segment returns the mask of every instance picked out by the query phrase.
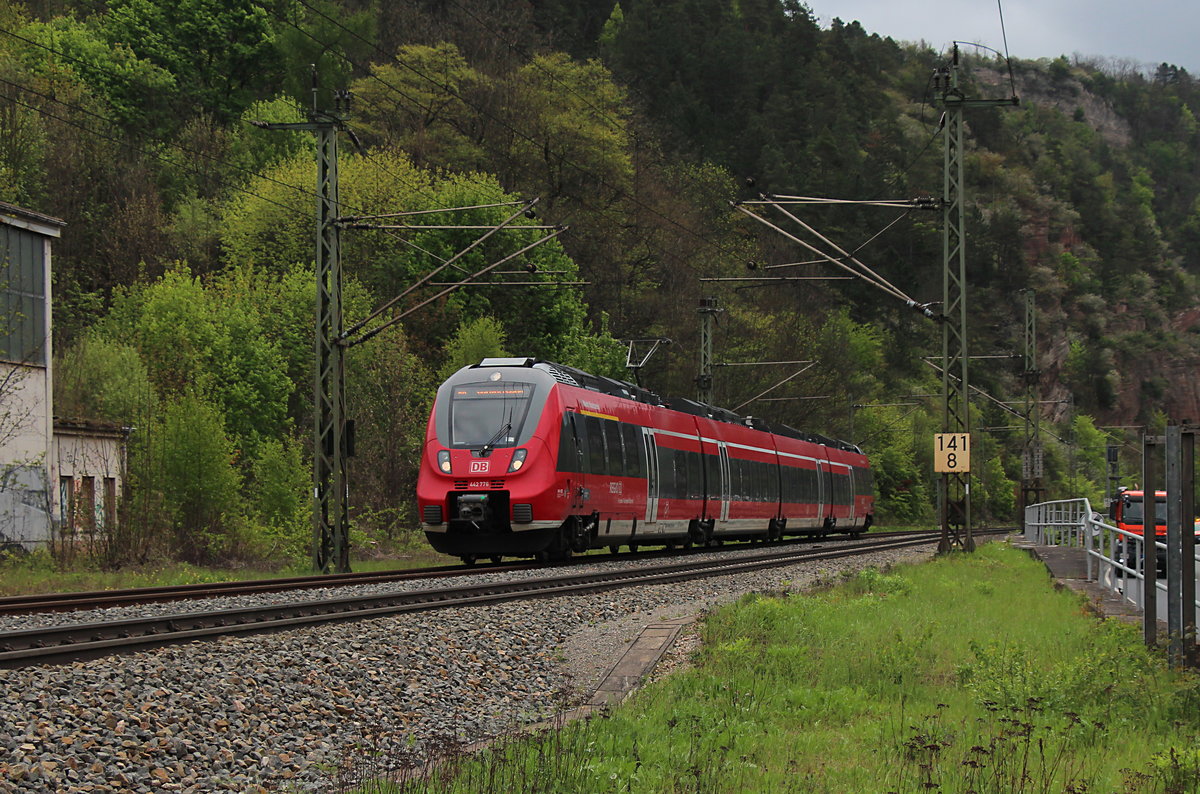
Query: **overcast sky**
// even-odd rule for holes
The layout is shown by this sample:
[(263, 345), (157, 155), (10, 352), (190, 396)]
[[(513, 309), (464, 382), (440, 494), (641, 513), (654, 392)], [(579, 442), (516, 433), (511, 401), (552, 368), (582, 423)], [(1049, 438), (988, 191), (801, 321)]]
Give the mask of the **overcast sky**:
[[(1164, 61), (1186, 68), (1191, 75), (1200, 77), (1200, 0), (1002, 0), (1004, 27), (1007, 34), (1008, 50), (1013, 57), (1028, 59), (1077, 55), (1122, 58), (1156, 65)], [(804, 0), (824, 28), (836, 17), (846, 22), (858, 20), (867, 31), (903, 41), (924, 41), (936, 50), (948, 49), (953, 40), (978, 42), (1005, 51), (997, 0), (952, 0), (935, 4), (922, 0)]]

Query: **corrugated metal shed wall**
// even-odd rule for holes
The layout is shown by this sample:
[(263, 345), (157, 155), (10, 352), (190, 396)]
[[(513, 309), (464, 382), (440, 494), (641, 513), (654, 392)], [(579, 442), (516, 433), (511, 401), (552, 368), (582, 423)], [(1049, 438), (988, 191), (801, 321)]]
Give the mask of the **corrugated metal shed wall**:
[(45, 238), (41, 235), (5, 224), (0, 224), (0, 359), (16, 363), (46, 364), (45, 326), (46, 322), (45, 269)]

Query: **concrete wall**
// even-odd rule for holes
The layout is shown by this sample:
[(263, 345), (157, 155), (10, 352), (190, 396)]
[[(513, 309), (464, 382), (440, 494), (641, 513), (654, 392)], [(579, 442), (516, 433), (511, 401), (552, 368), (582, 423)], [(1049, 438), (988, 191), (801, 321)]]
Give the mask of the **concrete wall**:
[(93, 539), (101, 530), (115, 524), (119, 499), (123, 491), (126, 466), (126, 436), (122, 429), (84, 423), (60, 423), (55, 428), (51, 460), (51, 482), (57, 485), (50, 491), (54, 513), (64, 537), (85, 541)]
[[(16, 542), (27, 548), (46, 543), (52, 537), (54, 500), (50, 477), (50, 460), (53, 435), (51, 320), (51, 239), (59, 237), (63, 221), (6, 204), (0, 204), (0, 227), (4, 232), (0, 255), (5, 283), (0, 285), (0, 297), (4, 298), (6, 330), (23, 323), (27, 332), (29, 318), (37, 315), (41, 326), (36, 333), (23, 333), (26, 340), (41, 336), (34, 355), (7, 350), (7, 359), (0, 362), (0, 546)], [(39, 310), (29, 310), (29, 301), (33, 299)], [(40, 292), (39, 301), (29, 297)]]

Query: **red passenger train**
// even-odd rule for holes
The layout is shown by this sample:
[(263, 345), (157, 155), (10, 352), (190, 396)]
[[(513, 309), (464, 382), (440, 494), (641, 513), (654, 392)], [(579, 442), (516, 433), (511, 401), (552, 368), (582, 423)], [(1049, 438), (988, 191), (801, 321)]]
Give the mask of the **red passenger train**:
[(856, 536), (870, 527), (873, 517), (873, 481), (867, 457), (853, 445), (773, 425), (689, 400), (664, 400), (636, 386), (534, 358), (487, 359), (458, 371), (439, 388), (427, 431), (417, 489), (419, 511), (427, 538), (436, 550), (472, 562), (479, 557), (530, 556), (555, 560), (596, 547), (711, 544), (723, 539), (778, 539), (785, 535), (843, 532)]

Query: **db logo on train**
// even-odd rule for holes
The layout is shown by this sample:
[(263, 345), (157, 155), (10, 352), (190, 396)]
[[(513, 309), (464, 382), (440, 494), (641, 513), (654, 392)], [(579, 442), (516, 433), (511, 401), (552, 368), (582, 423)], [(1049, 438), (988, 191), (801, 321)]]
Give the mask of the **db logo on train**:
[(470, 466), (470, 473), (487, 473), (489, 469), (489, 462), (485, 460), (480, 460), (476, 461), (471, 461)]

